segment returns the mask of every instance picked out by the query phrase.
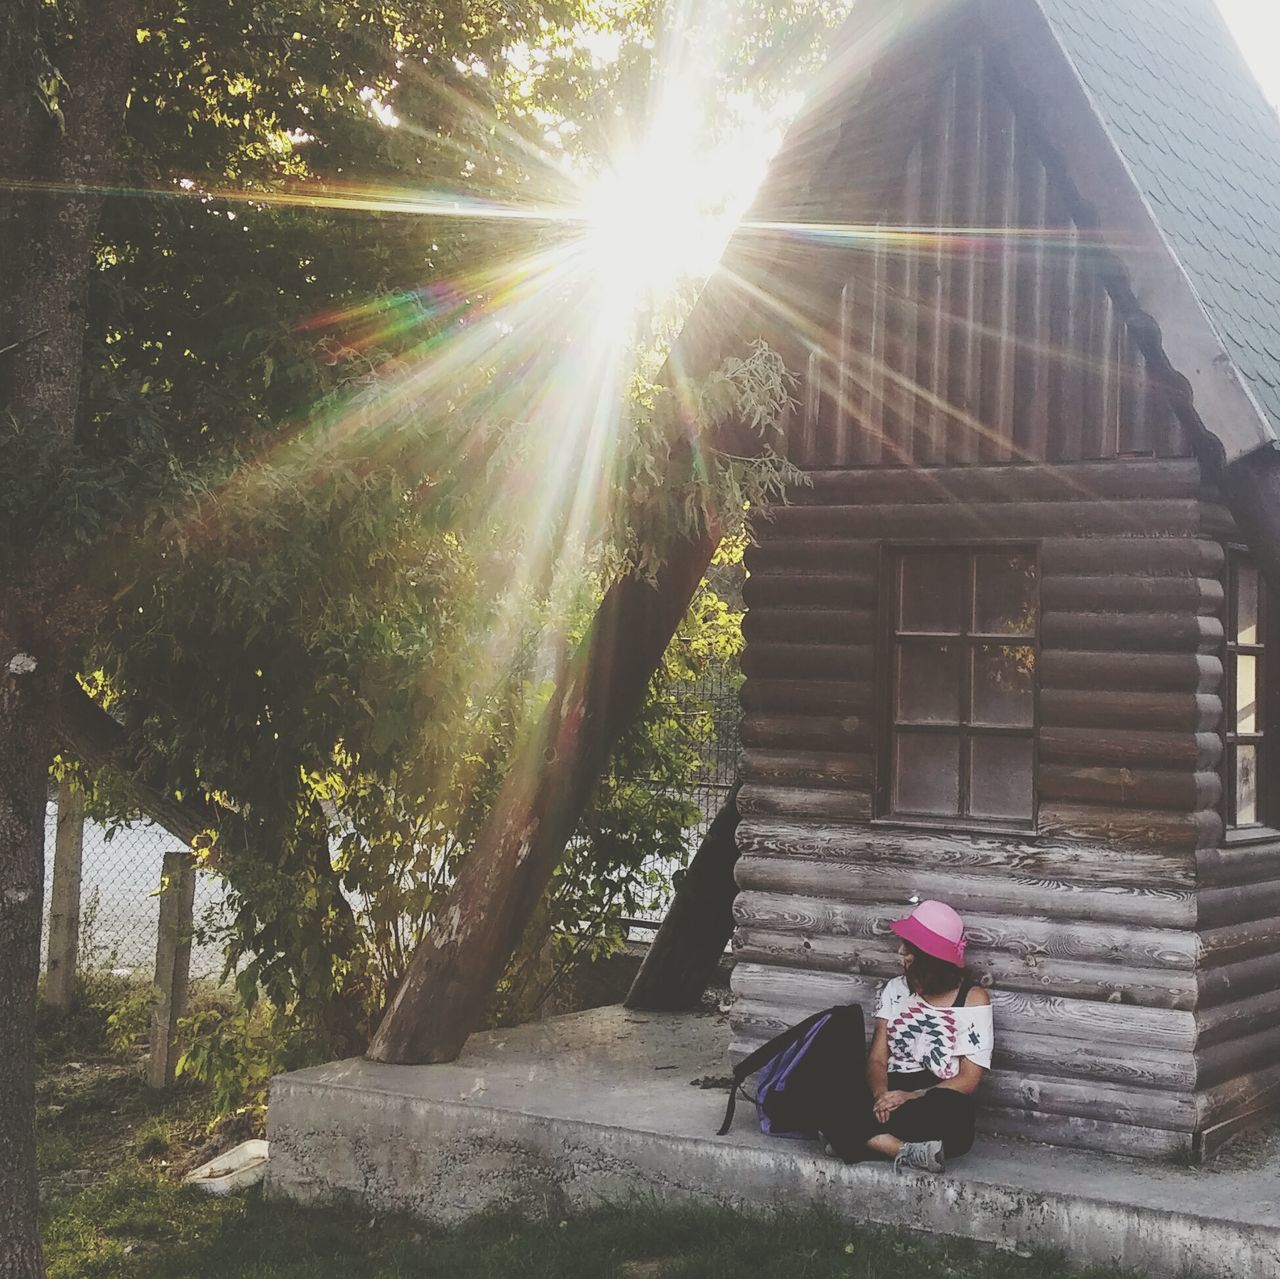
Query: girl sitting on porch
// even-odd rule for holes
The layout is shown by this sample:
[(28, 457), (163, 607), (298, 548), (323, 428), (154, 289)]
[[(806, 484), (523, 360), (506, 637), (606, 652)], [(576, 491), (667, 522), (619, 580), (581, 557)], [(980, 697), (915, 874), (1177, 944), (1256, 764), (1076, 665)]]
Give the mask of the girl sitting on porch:
[(899, 938), (904, 974), (887, 982), (879, 997), (866, 1069), (869, 1097), (858, 1087), (852, 1128), (838, 1144), (845, 1159), (867, 1157), (856, 1146), (893, 1160), (896, 1170), (943, 1171), (945, 1157), (964, 1155), (973, 1145), (975, 1121), (974, 1093), (991, 1062), (993, 1042), (992, 1010), (987, 992), (966, 976), (963, 966), (965, 941), (962, 918), (946, 904), (926, 900), (890, 927)]

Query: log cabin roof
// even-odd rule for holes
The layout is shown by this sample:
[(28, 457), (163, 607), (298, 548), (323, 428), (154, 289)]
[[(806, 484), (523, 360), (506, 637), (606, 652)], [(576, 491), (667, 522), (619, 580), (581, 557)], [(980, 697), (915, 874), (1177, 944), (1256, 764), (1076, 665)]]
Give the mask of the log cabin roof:
[[(797, 260), (794, 224), (830, 223), (833, 218), (876, 221), (872, 195), (851, 190), (885, 152), (882, 135), (898, 129), (909, 84), (921, 85), (935, 61), (940, 75), (957, 31), (984, 41), (1008, 62), (1086, 204), (1094, 208), (1101, 234), (1128, 277), (1139, 307), (1156, 321), (1170, 365), (1189, 385), (1195, 415), (1228, 463), (1275, 443), (1280, 432), (1280, 115), (1268, 104), (1212, 0), (862, 0), (835, 40), (829, 65), (771, 167), (753, 209), (729, 247), (724, 270), (704, 294), (676, 355), (690, 365), (704, 363), (731, 332), (741, 337), (741, 312), (757, 313)], [(794, 299), (773, 308), (782, 315)], [(890, 83), (879, 109), (873, 103)]]
[(1280, 431), (1280, 119), (1249, 70), (1213, 0), (1040, 0), (1059, 40), (1070, 57), (1224, 345), (1276, 429)]

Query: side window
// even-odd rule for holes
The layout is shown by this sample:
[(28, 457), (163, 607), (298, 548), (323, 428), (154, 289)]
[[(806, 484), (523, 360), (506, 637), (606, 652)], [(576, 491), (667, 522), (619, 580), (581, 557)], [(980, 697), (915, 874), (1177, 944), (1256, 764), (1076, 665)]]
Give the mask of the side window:
[(879, 815), (956, 824), (1031, 826), (1035, 815), (1034, 772), (1038, 599), (1038, 568), (1033, 550), (1015, 547), (978, 547), (961, 549), (896, 549), (888, 559), (890, 618), (885, 629), (889, 683)]
[(1268, 627), (1266, 595), (1257, 569), (1245, 554), (1232, 552), (1228, 556), (1226, 590), (1226, 636), (1224, 666), (1225, 744), (1223, 770), (1224, 818), (1228, 828), (1241, 830), (1275, 824), (1276, 814), (1268, 779), (1273, 763), (1268, 731)]

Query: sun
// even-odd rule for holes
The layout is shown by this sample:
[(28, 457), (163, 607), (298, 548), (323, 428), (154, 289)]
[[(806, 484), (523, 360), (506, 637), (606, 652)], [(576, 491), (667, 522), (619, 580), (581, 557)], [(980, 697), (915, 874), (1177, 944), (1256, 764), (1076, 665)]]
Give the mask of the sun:
[(582, 214), (584, 226), (583, 248), (592, 284), (606, 295), (610, 309), (631, 314), (667, 300), (684, 280), (703, 280), (714, 270), (732, 230), (733, 218), (725, 209), (722, 193), (708, 190), (707, 177), (680, 148), (655, 143), (615, 158), (608, 170), (588, 189)]

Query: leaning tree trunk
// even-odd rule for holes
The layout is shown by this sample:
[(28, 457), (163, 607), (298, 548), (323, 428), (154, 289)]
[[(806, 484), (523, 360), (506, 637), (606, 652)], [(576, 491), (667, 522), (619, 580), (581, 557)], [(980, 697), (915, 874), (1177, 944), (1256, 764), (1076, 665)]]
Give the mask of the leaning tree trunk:
[(679, 1012), (697, 1007), (718, 966), (734, 928), (732, 908), (737, 889), (733, 871), (738, 858), (736, 835), (739, 818), (736, 801), (740, 785), (735, 784), (700, 844), (623, 1004), (628, 1008)]
[(642, 705), (647, 687), (712, 557), (718, 539), (713, 531), (697, 542), (680, 543), (652, 585), (630, 576), (610, 589), (530, 742), (519, 751), (474, 848), (465, 858), (443, 918), (422, 943), (368, 1050), (371, 1059), (400, 1063), (453, 1061), (484, 1013), (488, 1000), (528, 925), (616, 741)]

